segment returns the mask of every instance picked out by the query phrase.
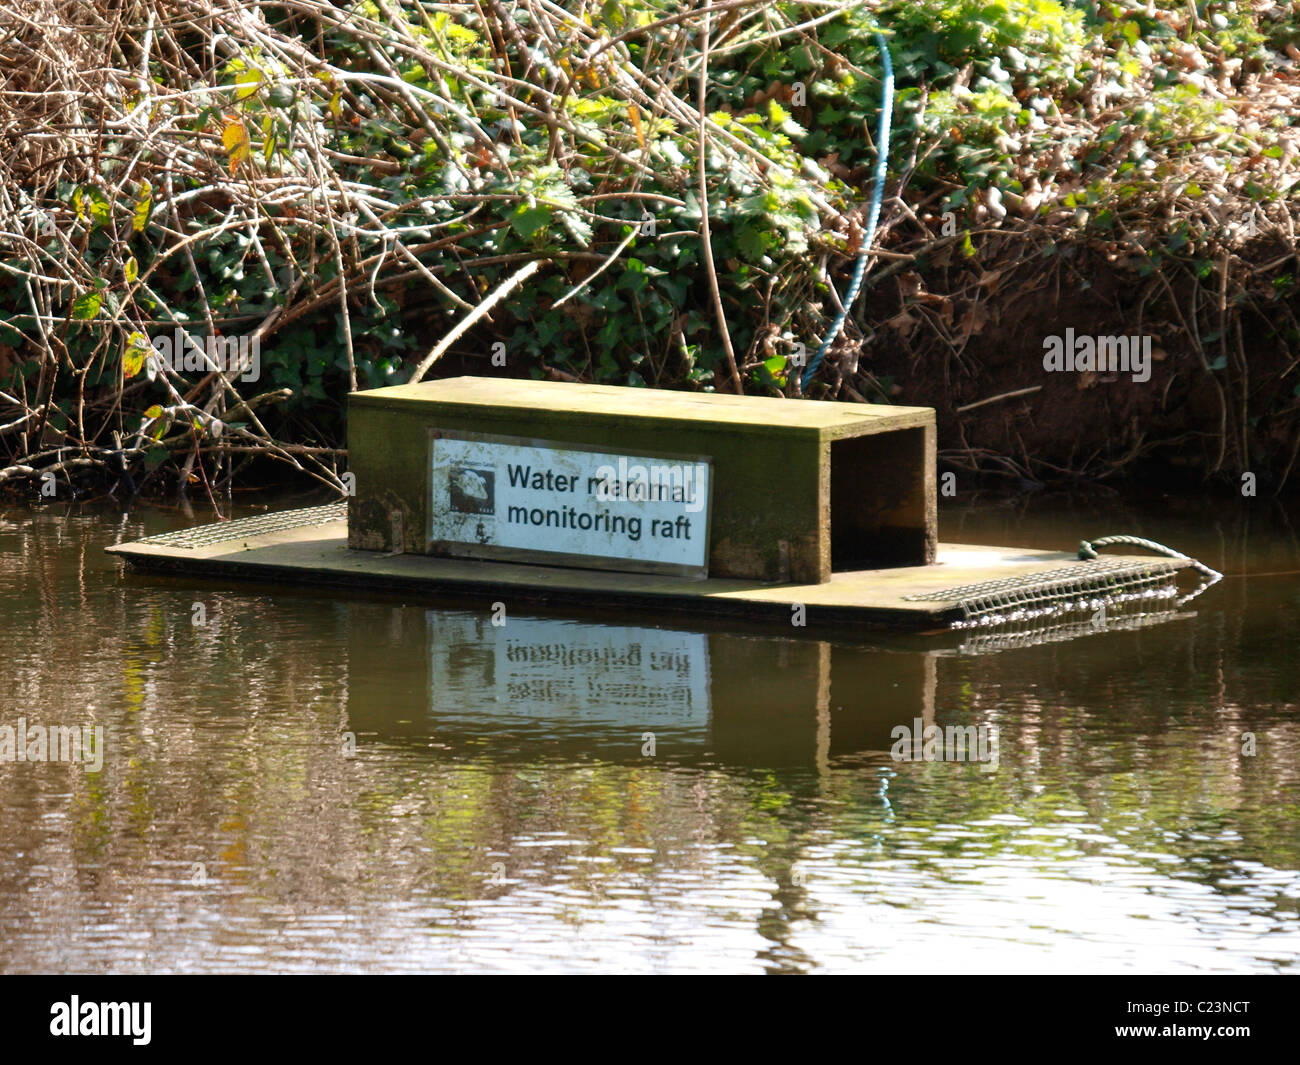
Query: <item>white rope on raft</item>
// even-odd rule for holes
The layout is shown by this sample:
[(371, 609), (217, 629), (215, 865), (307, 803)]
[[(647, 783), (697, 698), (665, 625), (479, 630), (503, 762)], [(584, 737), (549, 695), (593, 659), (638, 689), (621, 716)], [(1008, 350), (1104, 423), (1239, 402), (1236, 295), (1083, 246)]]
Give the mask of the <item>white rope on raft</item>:
[(1097, 548), (1120, 545), (1139, 547), (1172, 558), (1186, 561), (1206, 578), (1205, 582), (1193, 592), (1179, 600), (1177, 605), (1181, 605), (1219, 581), (1223, 579), (1223, 574), (1202, 563), (1198, 560), (1150, 539), (1128, 534), (1106, 536), (1090, 542), (1086, 540), (1081, 541), (1078, 550), (1078, 558), (1083, 559), (1098, 559)]

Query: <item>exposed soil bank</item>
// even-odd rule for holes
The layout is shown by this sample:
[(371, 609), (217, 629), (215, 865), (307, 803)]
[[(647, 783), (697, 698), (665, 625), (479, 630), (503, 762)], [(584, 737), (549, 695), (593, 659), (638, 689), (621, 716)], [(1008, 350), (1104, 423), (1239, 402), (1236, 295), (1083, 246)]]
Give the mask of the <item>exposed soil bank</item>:
[[(1224, 260), (1202, 280), (1185, 274), (1170, 284), (1161, 273), (1145, 276), (1108, 258), (1105, 249), (1083, 243), (1052, 245), (1004, 238), (988, 257), (942, 254), (922, 271), (898, 272), (869, 291), (861, 318), (880, 324), (865, 342), (844, 342), (838, 364), (848, 370), (855, 360), (897, 403), (935, 406), (938, 412), (941, 456), (950, 468), (1037, 482), (1131, 480), (1163, 483), (1171, 474), (1239, 491), (1246, 473), (1254, 474), (1259, 493), (1293, 490), (1300, 437), (1300, 379), (1284, 333), (1295, 306), (1278, 298), (1271, 280), (1280, 257), (1294, 267), (1294, 248), (1261, 241), (1240, 259)], [(1125, 373), (1101, 368), (1048, 369), (1044, 360), (1071, 341), (1080, 356), (1089, 348), (1133, 352)]]

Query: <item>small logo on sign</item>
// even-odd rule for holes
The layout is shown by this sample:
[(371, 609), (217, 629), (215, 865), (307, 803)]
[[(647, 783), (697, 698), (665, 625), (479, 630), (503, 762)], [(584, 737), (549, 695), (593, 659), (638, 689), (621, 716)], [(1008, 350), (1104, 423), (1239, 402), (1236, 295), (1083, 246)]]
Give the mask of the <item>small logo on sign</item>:
[(449, 469), (449, 492), (451, 509), (459, 513), (495, 515), (494, 470), (459, 466)]

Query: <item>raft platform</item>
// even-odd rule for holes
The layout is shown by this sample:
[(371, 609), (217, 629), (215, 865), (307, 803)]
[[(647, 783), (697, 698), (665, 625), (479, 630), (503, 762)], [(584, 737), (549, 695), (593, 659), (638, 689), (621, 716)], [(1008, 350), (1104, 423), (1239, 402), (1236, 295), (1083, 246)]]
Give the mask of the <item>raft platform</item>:
[(1016, 614), (1082, 612), (1104, 597), (1171, 598), (1176, 573), (1192, 560), (1118, 554), (1084, 561), (1069, 552), (940, 543), (935, 563), (840, 572), (819, 583), (771, 582), (730, 578), (692, 578), (349, 549), (346, 503), (253, 516), (164, 534), (106, 549), (144, 573), (243, 582), (295, 584), (367, 592), (389, 592), (568, 608), (608, 608), (735, 618), (783, 627), (922, 630), (997, 622)]
[(355, 392), (349, 396), (347, 502), (206, 525), (109, 548), (136, 569), (226, 581), (265, 581), (532, 606), (711, 616), (796, 634), (811, 629), (980, 627), (1049, 622), (1084, 612), (1105, 621), (1108, 608), (1138, 611), (1178, 601), (1177, 572), (1187, 566), (1218, 576), (1180, 553), (1137, 537), (1103, 537), (1097, 548), (1146, 548), (1164, 557), (1118, 553), (1101, 557), (1085, 542), (1078, 553), (938, 543), (935, 413), (929, 408), (823, 402), (506, 379), (462, 377)]

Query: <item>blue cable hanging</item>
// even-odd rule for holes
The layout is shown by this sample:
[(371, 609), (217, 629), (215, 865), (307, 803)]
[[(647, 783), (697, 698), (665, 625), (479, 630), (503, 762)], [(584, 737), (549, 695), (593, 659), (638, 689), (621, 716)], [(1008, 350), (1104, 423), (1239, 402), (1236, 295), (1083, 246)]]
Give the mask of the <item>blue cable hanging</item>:
[(861, 289), (867, 262), (877, 226), (882, 200), (887, 168), (891, 119), (894, 90), (894, 79), (890, 53), (883, 35), (876, 31), (875, 39), (882, 58), (883, 70), (883, 90), (877, 139), (877, 156), (874, 174), (874, 187), (867, 229), (859, 252), (851, 282), (842, 303), (842, 308), (801, 379), (801, 388), (806, 388), (822, 361), (827, 351), (839, 334)]

